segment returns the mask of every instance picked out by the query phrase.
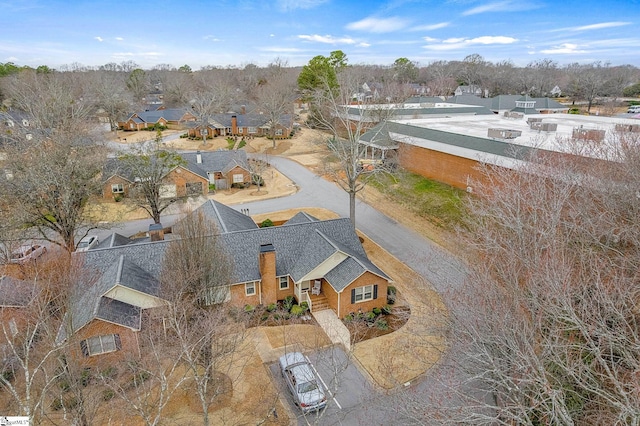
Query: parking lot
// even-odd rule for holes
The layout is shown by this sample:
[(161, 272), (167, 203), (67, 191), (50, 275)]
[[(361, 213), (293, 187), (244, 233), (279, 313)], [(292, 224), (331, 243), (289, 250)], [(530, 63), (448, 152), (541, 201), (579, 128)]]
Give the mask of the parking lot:
[(294, 403), (293, 399), (280, 372), (278, 362), (272, 363), (269, 367), (282, 398), (283, 402), (287, 404), (293, 416), (298, 419), (298, 425), (304, 425), (343, 424), (344, 421), (354, 409), (362, 405), (374, 391), (369, 383), (340, 346), (334, 346), (305, 354), (315, 369), (327, 397), (327, 407), (319, 412), (312, 412), (304, 415)]

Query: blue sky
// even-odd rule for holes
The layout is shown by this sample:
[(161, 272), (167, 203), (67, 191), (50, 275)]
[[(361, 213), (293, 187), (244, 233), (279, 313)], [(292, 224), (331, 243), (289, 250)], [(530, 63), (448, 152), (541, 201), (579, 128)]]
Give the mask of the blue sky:
[(561, 65), (597, 61), (640, 66), (640, 0), (461, 0), (439, 1), (424, 0), (354, 1), (322, 0), (219, 0), (148, 1), (96, 0), (0, 0), (0, 62), (13, 62), (19, 65), (57, 67), (75, 62), (92, 66), (132, 60), (145, 69), (164, 62), (178, 67), (187, 63), (194, 71), (205, 65), (224, 66), (265, 65), (277, 58), (285, 60), (291, 66), (304, 65), (315, 55), (327, 55), (334, 50), (343, 50), (351, 64), (389, 65), (401, 56), (424, 65), (436, 60), (462, 60), (465, 56), (476, 53), (493, 62), (511, 60), (515, 65), (524, 66), (535, 59), (549, 58)]

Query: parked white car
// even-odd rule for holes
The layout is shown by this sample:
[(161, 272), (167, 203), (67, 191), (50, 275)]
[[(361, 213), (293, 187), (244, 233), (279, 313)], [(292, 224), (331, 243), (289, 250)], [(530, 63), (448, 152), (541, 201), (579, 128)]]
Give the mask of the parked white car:
[(47, 250), (46, 247), (38, 244), (26, 244), (21, 246), (17, 249), (12, 252), (9, 261), (15, 264), (25, 264), (40, 257), (45, 254)]
[(293, 396), (295, 402), (300, 408), (305, 413), (322, 409), (326, 406), (326, 396), (312, 366), (304, 355), (298, 351), (286, 354), (279, 358), (280, 369), (289, 389)]
[(640, 113), (640, 105), (634, 105), (629, 107), (627, 112), (630, 113)]
[(88, 235), (81, 239), (79, 243), (77, 244), (76, 248), (76, 252), (83, 252), (89, 250), (98, 246), (99, 242), (99, 240), (97, 236), (93, 235)]

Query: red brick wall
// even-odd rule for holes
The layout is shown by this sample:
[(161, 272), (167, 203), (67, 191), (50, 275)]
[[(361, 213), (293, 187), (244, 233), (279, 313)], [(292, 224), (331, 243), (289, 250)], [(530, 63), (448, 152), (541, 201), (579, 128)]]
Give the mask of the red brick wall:
[(238, 166), (236, 166), (227, 173), (226, 178), (227, 180), (229, 185), (233, 184), (234, 183), (233, 179), (233, 175), (236, 174), (242, 174), (243, 176), (243, 183), (247, 183), (251, 182), (251, 177), (250, 172)]
[(106, 201), (114, 201), (114, 196), (118, 195), (112, 192), (112, 184), (123, 184), (124, 193), (118, 194), (127, 197), (128, 196), (129, 188), (130, 183), (125, 179), (119, 176), (112, 176), (104, 183), (103, 188), (103, 199)]
[(276, 251), (270, 251), (268, 252), (263, 252), (259, 254), (259, 263), (261, 278), (262, 304), (266, 305), (277, 302), (277, 295), (278, 281), (276, 278)]
[[(338, 305), (331, 305), (336, 311), (339, 318), (343, 318), (347, 314), (361, 310), (364, 312), (370, 311), (374, 308), (386, 305), (386, 298), (388, 281), (376, 275), (369, 272), (366, 272), (341, 292), (339, 296), (340, 300), (340, 312), (337, 311)], [(373, 284), (378, 284), (377, 294), (377, 298), (369, 301), (359, 302), (351, 304), (351, 290), (355, 288)], [(331, 299), (328, 294), (330, 292), (325, 292), (331, 304)]]
[(245, 285), (241, 284), (233, 285), (230, 289), (231, 297), (230, 304), (237, 306), (243, 306), (249, 304), (255, 306), (261, 303), (259, 295), (260, 289), (260, 285), (259, 282), (256, 286), (256, 294), (252, 296), (245, 296)]
[(167, 183), (172, 183), (176, 185), (177, 197), (183, 197), (187, 195), (186, 188), (186, 184), (189, 183), (202, 182), (202, 195), (208, 195), (208, 185), (209, 183), (207, 179), (193, 173), (181, 167), (178, 167), (172, 171), (162, 180)]
[[(96, 319), (78, 331), (70, 342), (72, 355), (81, 362), (89, 366), (113, 364), (126, 358), (135, 357), (139, 357), (139, 347), (136, 332), (131, 329)], [(81, 350), (80, 342), (90, 337), (110, 334), (119, 334), (121, 343), (121, 350), (100, 355), (85, 357)]]
[(428, 149), (406, 144), (400, 144), (399, 153), (399, 159), (401, 166), (410, 171), (430, 179), (436, 180), (459, 188), (464, 189), (468, 186), (469, 179), (478, 181), (482, 179), (482, 175), (477, 168), (479, 163), (477, 161), (451, 155)]

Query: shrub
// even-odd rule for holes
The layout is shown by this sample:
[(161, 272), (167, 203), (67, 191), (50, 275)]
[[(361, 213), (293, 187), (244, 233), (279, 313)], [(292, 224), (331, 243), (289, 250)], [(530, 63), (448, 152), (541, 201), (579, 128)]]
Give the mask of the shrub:
[(269, 318), (269, 314), (270, 313), (266, 312), (262, 314), (261, 319), (260, 317), (261, 322), (264, 322), (268, 320)]
[(388, 286), (387, 288), (387, 292), (388, 296), (390, 294), (396, 295), (397, 291), (397, 290), (395, 286)]
[(351, 314), (349, 314), (345, 316), (343, 320), (348, 323), (353, 321), (354, 320), (354, 316)]
[(267, 306), (266, 310), (269, 312), (272, 312), (276, 310), (277, 309), (277, 305), (276, 303), (272, 303), (268, 305)]
[(244, 307), (244, 311), (247, 313), (251, 313), (253, 312), (255, 308), (254, 306), (250, 304), (246, 304)]
[(216, 188), (216, 185), (214, 184), (209, 184), (208, 187), (209, 192), (215, 192)]
[(392, 312), (392, 307), (390, 305), (386, 305), (382, 307), (382, 312), (386, 315), (390, 315)]
[(375, 307), (372, 311), (376, 316), (381, 314), (382, 312), (381, 308)]
[(388, 330), (389, 328), (387, 321), (384, 319), (378, 319), (375, 324), (378, 329), (383, 330)]
[(387, 295), (387, 304), (391, 305), (395, 303), (396, 299), (396, 295), (394, 294), (391, 294)]
[(115, 396), (115, 392), (111, 389), (105, 389), (102, 394), (102, 397), (103, 401), (108, 401), (114, 398)]
[(291, 315), (298, 317), (304, 314), (307, 311), (302, 306), (295, 304), (291, 307)]
[(267, 218), (259, 224), (260, 228), (263, 228), (270, 227), (274, 226), (274, 224), (271, 220)]
[(114, 200), (115, 202), (119, 202), (123, 200), (124, 197), (120, 194), (116, 194), (115, 196), (114, 194)]
[(377, 315), (375, 313), (371, 312), (367, 312), (364, 317), (364, 319), (368, 322), (373, 322), (375, 319)]
[(309, 310), (309, 307), (308, 302), (304, 301), (301, 304), (300, 302), (300, 307), (304, 309), (305, 312)]
[(295, 300), (294, 296), (289, 295), (284, 299), (283, 304), (284, 309), (288, 312), (292, 310), (291, 309), (295, 302)]

